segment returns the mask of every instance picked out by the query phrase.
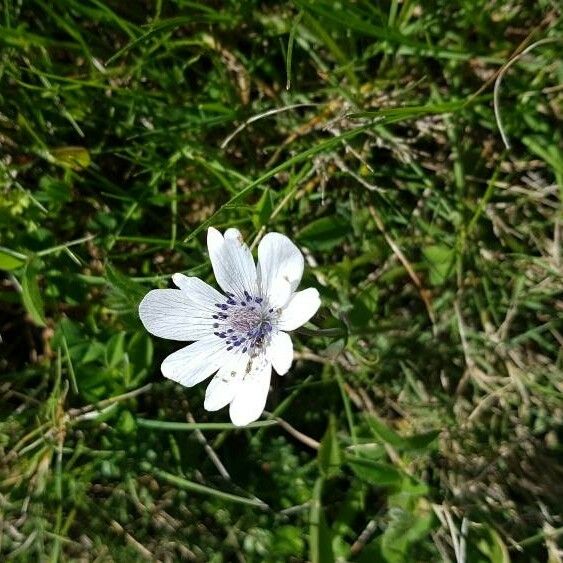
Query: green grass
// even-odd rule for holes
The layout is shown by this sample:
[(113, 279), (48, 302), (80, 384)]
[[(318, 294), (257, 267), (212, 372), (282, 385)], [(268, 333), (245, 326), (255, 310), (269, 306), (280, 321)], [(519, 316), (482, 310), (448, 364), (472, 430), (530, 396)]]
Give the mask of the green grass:
[[(561, 19), (552, 2), (304, 0), (290, 2), (226, 1), (118, 2), (114, 0), (2, 1), (0, 16), (0, 559), (19, 561), (230, 561), (559, 562), (563, 539), (561, 440), (563, 404), (561, 206), (563, 193)], [(137, 302), (151, 288), (168, 286), (172, 272), (186, 272), (214, 283), (205, 245), (205, 228), (237, 226), (251, 243), (271, 229), (288, 234), (306, 253), (305, 284), (320, 288), (323, 306), (311, 325), (293, 335), (298, 356), (288, 376), (274, 379), (264, 419), (245, 430), (233, 428), (225, 410), (210, 414), (203, 409), (204, 385), (186, 390), (160, 376), (159, 362), (178, 345), (148, 336), (137, 317)], [(500, 120), (512, 147), (505, 149), (493, 110), (493, 85), (504, 64), (538, 40), (538, 44), (506, 70), (499, 93)]]

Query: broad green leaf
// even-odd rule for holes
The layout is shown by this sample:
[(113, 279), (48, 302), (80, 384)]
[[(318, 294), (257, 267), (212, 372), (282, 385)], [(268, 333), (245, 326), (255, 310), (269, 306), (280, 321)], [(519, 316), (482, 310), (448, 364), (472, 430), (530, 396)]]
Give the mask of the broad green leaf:
[(298, 232), (297, 237), (298, 241), (309, 248), (316, 250), (328, 250), (340, 244), (350, 231), (350, 224), (341, 218), (337, 217), (324, 217), (314, 221), (306, 226)]
[(384, 442), (398, 449), (407, 450), (423, 450), (429, 448), (437, 438), (440, 432), (439, 430), (435, 430), (420, 434), (406, 437), (402, 437), (383, 422), (374, 416), (370, 416), (367, 420), (373, 433)]
[(444, 245), (431, 245), (424, 248), (422, 252), (427, 263), (430, 276), (430, 281), (432, 285), (437, 286), (443, 285), (454, 271), (455, 258), (455, 254), (454, 250)]
[(334, 560), (334, 555), (332, 547), (332, 541), (331, 532), (326, 523), (324, 512), (322, 505), (322, 498), (323, 478), (319, 477), (314, 486), (309, 517), (309, 556), (312, 563), (332, 563)]
[(134, 365), (136, 370), (141, 370), (149, 367), (152, 365), (153, 355), (153, 345), (152, 340), (146, 331), (142, 330), (135, 333), (130, 340), (127, 348), (127, 352), (129, 357), (129, 361)]
[(317, 457), (319, 464), (321, 474), (327, 478), (333, 477), (339, 473), (342, 460), (340, 448), (337, 440), (335, 419), (331, 416), (327, 430), (321, 442)]
[(401, 472), (391, 465), (381, 462), (377, 462), (357, 457), (349, 457), (347, 460), (348, 465), (357, 476), (364, 481), (374, 486), (385, 488), (390, 487), (399, 488), (403, 480), (403, 476)]
[(57, 163), (71, 168), (75, 170), (79, 170), (87, 168), (91, 163), (91, 159), (89, 151), (85, 147), (73, 146), (68, 146), (64, 147), (55, 148), (48, 150)]
[(393, 430), (386, 425), (385, 423), (374, 416), (369, 416), (367, 420), (369, 424), (370, 428), (374, 434), (384, 442), (395, 447), (400, 447), (404, 445), (403, 438)]
[(7, 249), (0, 249), (0, 270), (11, 271), (17, 269), (25, 264), (25, 259), (16, 256)]
[(121, 331), (111, 337), (106, 346), (106, 362), (109, 367), (117, 367), (123, 360), (125, 353), (125, 333)]
[(268, 221), (273, 210), (273, 202), (271, 190), (265, 189), (255, 207), (256, 211), (253, 218), (256, 228), (259, 228), (267, 224)]
[(25, 308), (31, 317), (34, 323), (40, 326), (45, 326), (44, 309), (43, 301), (41, 296), (37, 279), (37, 270), (34, 264), (29, 263), (24, 270), (22, 280), (22, 297)]
[(386, 459), (387, 454), (384, 445), (380, 442), (371, 442), (369, 443), (354, 444), (347, 447), (347, 451), (357, 454), (361, 457), (366, 458), (373, 461), (381, 461)]
[(135, 418), (129, 410), (123, 410), (119, 416), (116, 426), (117, 429), (124, 434), (131, 434), (135, 432), (137, 427)]

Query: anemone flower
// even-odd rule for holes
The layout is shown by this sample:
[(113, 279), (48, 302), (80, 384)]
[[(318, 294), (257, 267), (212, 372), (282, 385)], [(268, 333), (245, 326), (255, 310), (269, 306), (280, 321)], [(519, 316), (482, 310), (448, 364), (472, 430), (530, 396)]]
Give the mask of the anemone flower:
[(258, 419), (265, 407), (273, 367), (279, 376), (287, 373), (293, 360), (293, 343), (288, 333), (306, 323), (320, 307), (319, 292), (314, 288), (296, 291), (303, 273), (304, 259), (299, 249), (283, 234), (272, 232), (265, 235), (258, 246), (258, 262), (256, 266), (250, 250), (237, 229), (231, 228), (222, 235), (217, 229), (209, 228), (207, 239), (208, 250), (215, 277), (223, 294), (198, 278), (176, 273), (171, 277), (178, 289), (152, 289), (139, 304), (140, 317), (146, 329), (158, 337), (192, 343), (165, 358), (160, 368), (164, 376), (187, 387), (195, 386), (215, 373), (206, 390), (204, 409), (214, 412), (230, 404), (230, 418), (235, 425), (243, 426)]

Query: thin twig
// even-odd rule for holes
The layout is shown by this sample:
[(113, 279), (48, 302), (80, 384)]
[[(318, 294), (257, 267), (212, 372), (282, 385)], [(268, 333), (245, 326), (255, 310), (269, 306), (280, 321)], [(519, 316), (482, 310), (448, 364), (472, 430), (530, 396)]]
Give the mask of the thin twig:
[(116, 520), (112, 520), (110, 524), (112, 530), (125, 537), (126, 543), (132, 547), (144, 558), (148, 560), (154, 561), (158, 561), (150, 551), (143, 545), (125, 530)]
[[(200, 430), (196, 428), (194, 432), (196, 438), (203, 446), (208, 456), (219, 472), (221, 476), (225, 479), (230, 481), (231, 479), (230, 475), (216, 453), (210, 445), (204, 435)], [(196, 422), (190, 411), (187, 414), (187, 418), (190, 423), (196, 423)]]
[(139, 388), (111, 398), (103, 400), (97, 403), (88, 405), (79, 409), (72, 409), (67, 412), (71, 418), (97, 409), (98, 410), (119, 401), (134, 397), (147, 391), (152, 387), (152, 382)]
[(280, 426), (288, 433), (292, 436), (299, 441), (312, 449), (317, 450), (320, 448), (320, 442), (319, 442), (299, 431), (283, 419), (275, 416), (271, 412), (264, 411), (264, 413), (272, 418), (277, 421)]
[(427, 290), (424, 288), (420, 279), (401, 250), (392, 238), (388, 235), (383, 222), (380, 216), (377, 212), (374, 207), (370, 205), (368, 209), (377, 226), (383, 235), (389, 246), (402, 264), (414, 283), (418, 290), (421, 298), (427, 310), (428, 315), (434, 327), (435, 324), (435, 318), (432, 309)]
[(369, 540), (370, 540), (377, 528), (377, 524), (375, 520), (370, 520), (364, 529), (360, 534), (357, 539), (351, 547), (351, 554), (356, 555), (361, 552)]

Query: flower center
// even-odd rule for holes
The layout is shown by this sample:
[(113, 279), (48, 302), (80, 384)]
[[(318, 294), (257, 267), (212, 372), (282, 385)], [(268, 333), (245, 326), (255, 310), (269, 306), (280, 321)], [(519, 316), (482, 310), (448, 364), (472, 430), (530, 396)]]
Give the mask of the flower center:
[(272, 330), (275, 326), (277, 315), (274, 309), (267, 304), (262, 297), (252, 296), (245, 290), (243, 295), (236, 296), (228, 292), (226, 302), (214, 304), (218, 311), (211, 317), (216, 321), (212, 324), (215, 330), (214, 335), (224, 339), (228, 350), (239, 349), (244, 353), (248, 352), (257, 354), (262, 347), (269, 342)]

